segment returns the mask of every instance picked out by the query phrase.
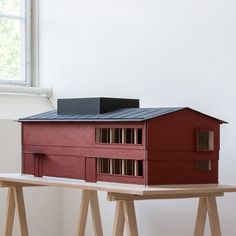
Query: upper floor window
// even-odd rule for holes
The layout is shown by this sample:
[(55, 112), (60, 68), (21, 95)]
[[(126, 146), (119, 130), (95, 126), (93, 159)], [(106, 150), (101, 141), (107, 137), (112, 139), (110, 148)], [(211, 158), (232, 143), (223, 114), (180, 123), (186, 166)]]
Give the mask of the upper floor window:
[(31, 20), (31, 0), (0, 0), (0, 83), (21, 84), (29, 84), (30, 74), (30, 56), (31, 48), (30, 44), (31, 38), (30, 26)]
[(214, 149), (214, 132), (212, 131), (204, 131), (198, 130), (197, 133), (197, 151), (213, 151)]
[(105, 143), (116, 144), (114, 143), (121, 144), (142, 144), (142, 129), (140, 128), (96, 128), (96, 142), (99, 143)]

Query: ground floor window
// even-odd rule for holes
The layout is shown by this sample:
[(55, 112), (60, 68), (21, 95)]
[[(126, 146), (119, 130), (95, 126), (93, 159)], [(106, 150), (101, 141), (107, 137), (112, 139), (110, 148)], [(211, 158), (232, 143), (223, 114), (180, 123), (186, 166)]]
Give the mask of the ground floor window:
[(211, 160), (197, 160), (196, 165), (196, 167), (197, 171), (202, 172), (212, 171), (211, 170)]
[(121, 175), (122, 173), (122, 160), (120, 159), (113, 159), (111, 160), (112, 168), (112, 174), (117, 174)]
[(106, 174), (120, 175), (135, 176), (143, 176), (143, 161), (141, 160), (135, 160), (119, 159), (101, 158), (97, 158), (97, 173)]
[(98, 158), (97, 161), (97, 172), (100, 173), (105, 173), (109, 174), (110, 172), (110, 159), (104, 158)]

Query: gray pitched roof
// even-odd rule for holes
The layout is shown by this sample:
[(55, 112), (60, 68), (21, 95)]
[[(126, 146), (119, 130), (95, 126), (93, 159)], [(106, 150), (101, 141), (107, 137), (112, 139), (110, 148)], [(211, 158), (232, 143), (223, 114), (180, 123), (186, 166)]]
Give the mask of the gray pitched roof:
[(172, 107), (168, 108), (127, 108), (114, 111), (102, 114), (92, 115), (58, 115), (56, 110), (43, 113), (28, 117), (20, 119), (18, 120), (21, 121), (87, 121), (138, 121), (142, 121), (173, 112), (184, 109), (183, 107)]
[(110, 122), (121, 121), (144, 121), (156, 117), (171, 113), (185, 109), (189, 109), (193, 111), (208, 117), (216, 120), (220, 123), (228, 123), (224, 121), (210, 116), (200, 112), (187, 107), (170, 107), (166, 108), (162, 107), (163, 108), (128, 108), (117, 110), (110, 112), (102, 114), (92, 115), (58, 115), (56, 110), (51, 111), (24, 118), (18, 120), (21, 122), (27, 121), (28, 122), (45, 122), (49, 121), (62, 122), (68, 121), (75, 122), (99, 122), (106, 121)]

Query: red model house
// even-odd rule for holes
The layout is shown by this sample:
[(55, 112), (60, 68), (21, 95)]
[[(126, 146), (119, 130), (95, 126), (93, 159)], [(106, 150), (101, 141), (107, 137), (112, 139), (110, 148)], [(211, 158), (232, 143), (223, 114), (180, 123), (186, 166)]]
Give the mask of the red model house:
[(169, 108), (139, 108), (139, 100), (133, 99), (99, 98), (84, 98), (82, 99), (58, 99), (58, 111), (53, 111), (21, 119), (22, 125), (22, 173), (38, 176), (50, 176), (80, 179), (91, 182), (104, 181), (149, 185), (164, 184), (181, 184), (218, 183), (218, 165), (220, 145), (220, 124), (226, 122), (204, 114), (187, 107)]

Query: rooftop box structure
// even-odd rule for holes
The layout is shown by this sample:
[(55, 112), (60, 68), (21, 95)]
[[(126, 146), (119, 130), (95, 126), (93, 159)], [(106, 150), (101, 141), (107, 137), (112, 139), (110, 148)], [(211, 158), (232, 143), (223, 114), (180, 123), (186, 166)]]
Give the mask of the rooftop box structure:
[(38, 176), (50, 176), (80, 179), (91, 182), (102, 181), (150, 185), (165, 184), (195, 184), (218, 183), (218, 167), (220, 144), (220, 125), (226, 122), (187, 107), (139, 108), (139, 101), (135, 99), (97, 98), (84, 98), (86, 99), (58, 100), (58, 111), (52, 111), (20, 119), (22, 123), (22, 173)]
[(97, 97), (93, 98), (80, 98), (62, 99), (58, 99), (58, 109), (57, 113), (60, 115), (85, 115), (92, 114), (94, 115), (107, 113), (112, 111), (121, 109), (126, 108), (139, 108), (139, 100), (137, 99), (132, 99), (112, 98), (100, 97)]

